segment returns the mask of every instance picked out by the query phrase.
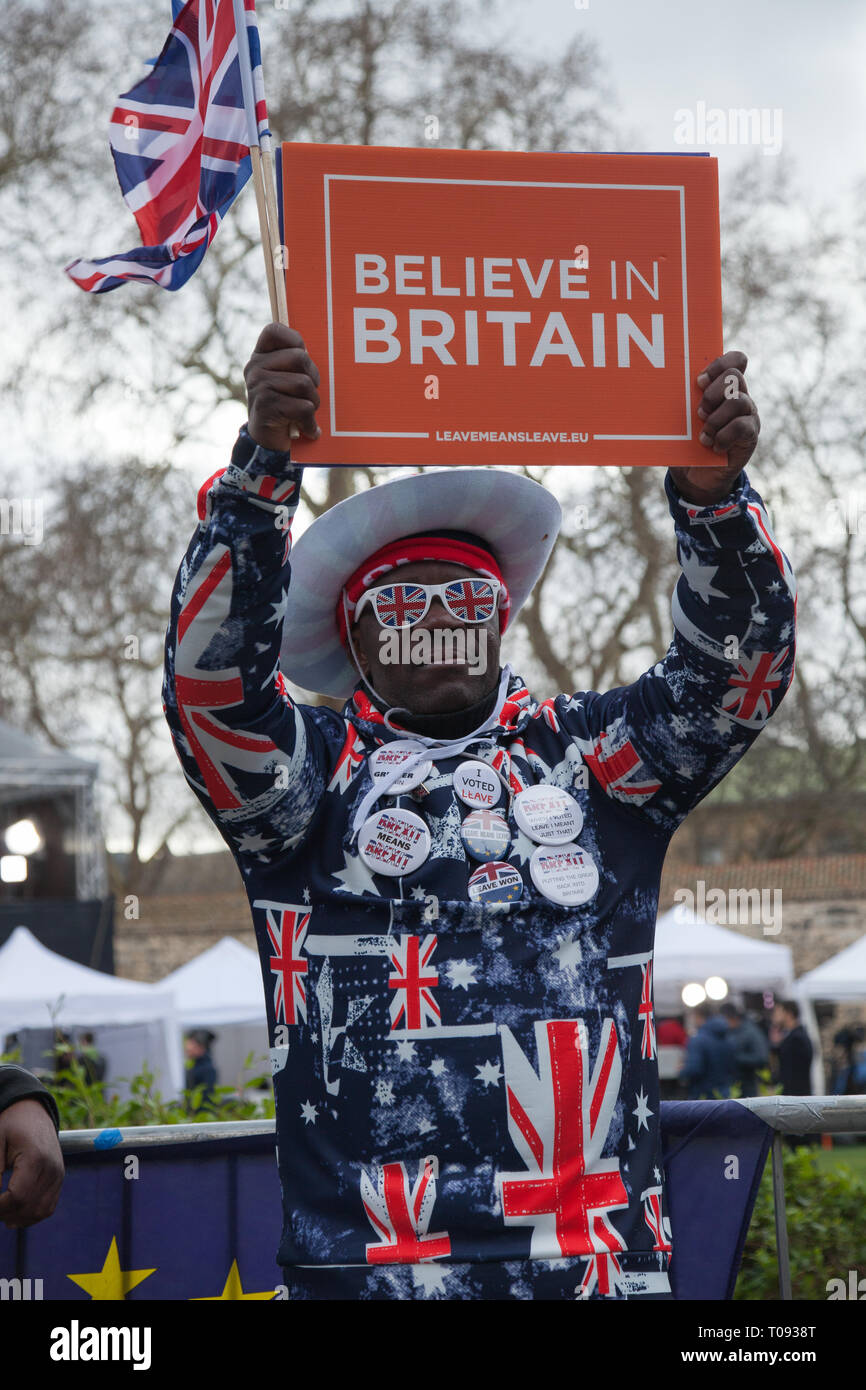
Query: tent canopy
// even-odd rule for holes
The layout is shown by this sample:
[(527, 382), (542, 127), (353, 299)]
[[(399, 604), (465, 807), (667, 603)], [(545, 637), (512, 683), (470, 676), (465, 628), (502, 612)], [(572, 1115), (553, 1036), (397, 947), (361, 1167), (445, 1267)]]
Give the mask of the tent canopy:
[(801, 995), (814, 1000), (842, 1002), (857, 1002), (866, 1001), (866, 934), (844, 949), (801, 977), (798, 982), (798, 990)]
[(757, 992), (770, 989), (777, 993), (790, 990), (794, 977), (791, 953), (788, 947), (747, 937), (736, 931), (704, 921), (681, 904), (662, 915), (657, 921), (655, 942), (653, 986), (656, 1006), (659, 1010), (682, 1009), (681, 992), (684, 985), (693, 981), (702, 983), (710, 976), (722, 976), (731, 990)]
[(175, 1095), (182, 1084), (180, 1031), (172, 991), (151, 984), (121, 979), (73, 962), (43, 946), (25, 926), (17, 926), (0, 950), (0, 1036), (23, 1029), (51, 1027), (53, 1010), (55, 1026), (64, 1030), (72, 1027), (93, 1029), (115, 1025), (145, 1024), (150, 1026), (140, 1030), (142, 1060), (163, 1064)]
[(180, 1019), (184, 1027), (225, 1025), (234, 1023), (265, 1022), (266, 1018), (261, 969), (258, 953), (227, 935), (214, 946), (206, 950), (164, 978), (160, 983), (160, 988), (171, 990), (174, 994)]

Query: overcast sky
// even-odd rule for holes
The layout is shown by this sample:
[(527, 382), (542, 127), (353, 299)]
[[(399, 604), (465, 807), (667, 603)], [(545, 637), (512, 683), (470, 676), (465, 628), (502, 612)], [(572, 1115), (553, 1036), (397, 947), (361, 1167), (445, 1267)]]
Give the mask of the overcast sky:
[[(754, 107), (781, 111), (783, 153), (793, 159), (802, 191), (822, 202), (843, 194), (866, 170), (866, 4), (861, 0), (726, 0), (720, 4), (697, 4), (690, 0), (588, 0), (587, 9), (577, 9), (573, 0), (506, 0), (507, 28), (540, 51), (554, 52), (576, 32), (585, 33), (597, 41), (619, 103), (620, 118), (637, 136), (636, 150), (674, 151), (674, 112), (680, 109)], [(719, 157), (721, 176), (742, 158), (743, 150), (703, 145)]]

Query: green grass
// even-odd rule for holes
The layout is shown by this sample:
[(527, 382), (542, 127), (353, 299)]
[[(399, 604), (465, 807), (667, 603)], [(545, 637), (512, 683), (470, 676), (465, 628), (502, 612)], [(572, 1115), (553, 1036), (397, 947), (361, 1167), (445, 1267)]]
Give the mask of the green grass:
[(846, 1167), (861, 1180), (866, 1178), (866, 1143), (859, 1143), (855, 1145), (836, 1146), (831, 1150), (825, 1150), (817, 1147), (813, 1150), (817, 1165), (821, 1171), (827, 1172), (840, 1167)]

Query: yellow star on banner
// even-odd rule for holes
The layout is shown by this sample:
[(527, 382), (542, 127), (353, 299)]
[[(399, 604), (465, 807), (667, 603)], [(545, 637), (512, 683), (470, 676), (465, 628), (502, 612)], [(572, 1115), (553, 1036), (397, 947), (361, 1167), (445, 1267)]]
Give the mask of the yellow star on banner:
[(191, 1301), (251, 1300), (273, 1300), (275, 1296), (275, 1290), (271, 1289), (261, 1292), (243, 1292), (236, 1258), (232, 1264), (221, 1295), (200, 1297), (188, 1300)]
[(155, 1272), (155, 1269), (122, 1271), (120, 1265), (116, 1237), (113, 1237), (102, 1269), (98, 1272), (65, 1275), (87, 1292), (93, 1300), (106, 1301), (124, 1299), (129, 1291)]

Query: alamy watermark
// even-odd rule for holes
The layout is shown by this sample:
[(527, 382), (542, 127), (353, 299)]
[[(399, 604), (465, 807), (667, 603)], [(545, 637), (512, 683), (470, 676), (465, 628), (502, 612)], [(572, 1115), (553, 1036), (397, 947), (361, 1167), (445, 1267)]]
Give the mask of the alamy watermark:
[(379, 658), (383, 665), (466, 665), (471, 675), (483, 675), (487, 669), (487, 632), (485, 628), (469, 627), (459, 629), (435, 628), (402, 628), (396, 629), (383, 629), (379, 636), (380, 647)]
[(765, 155), (779, 155), (782, 145), (782, 108), (729, 108), (710, 107), (702, 100), (697, 102), (694, 111), (683, 107), (675, 111), (673, 138), (678, 145), (755, 145), (761, 147)]
[(0, 534), (7, 535), (20, 536), (27, 545), (41, 544), (43, 537), (43, 499), (30, 497), (12, 498), (0, 497)]
[(782, 930), (782, 893), (780, 889), (755, 888), (707, 889), (705, 881), (696, 880), (696, 891), (689, 889), (678, 889), (673, 893), (674, 902), (685, 907), (698, 917), (713, 925), (761, 925), (764, 935), (776, 935)]

